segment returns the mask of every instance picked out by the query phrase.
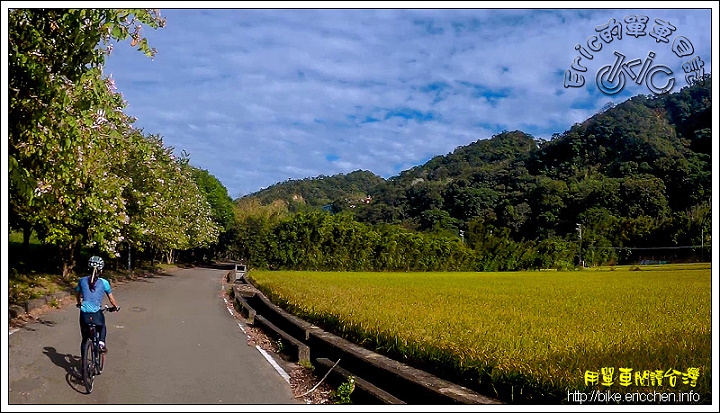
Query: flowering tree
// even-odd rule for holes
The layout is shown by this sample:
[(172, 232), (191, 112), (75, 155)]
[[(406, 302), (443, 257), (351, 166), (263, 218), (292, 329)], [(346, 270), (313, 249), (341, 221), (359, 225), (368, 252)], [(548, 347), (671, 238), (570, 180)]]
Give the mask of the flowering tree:
[[(213, 211), (206, 194), (199, 189), (192, 175), (192, 169), (188, 164), (183, 164), (182, 173), (182, 178), (179, 182), (177, 196), (181, 199), (175, 205), (180, 207), (178, 211), (182, 218), (183, 226), (182, 230), (186, 237), (186, 243), (183, 248), (177, 249), (201, 248), (205, 248), (218, 243), (221, 228), (215, 220), (213, 216)], [(172, 251), (166, 255), (169, 263), (173, 258)]]
[(156, 135), (145, 137), (138, 133), (132, 134), (134, 142), (129, 151), (127, 160), (123, 168), (131, 185), (126, 187), (123, 195), (127, 202), (129, 221), (124, 233), (128, 243), (139, 250), (147, 249), (162, 252), (169, 263), (173, 261), (174, 250), (205, 246), (217, 242), (219, 229), (213, 220), (210, 205), (192, 178), (192, 170), (187, 157), (176, 158), (172, 153), (173, 149), (164, 146), (162, 138)]
[(131, 44), (151, 57), (155, 52), (140, 35), (143, 24), (156, 28), (165, 26), (157, 11), (142, 10), (52, 9), (12, 9), (9, 14), (9, 166), (10, 226), (24, 229), (26, 242), (33, 228), (45, 242), (58, 246), (62, 263), (62, 272), (65, 277), (72, 271), (77, 250), (82, 244), (96, 245), (111, 255), (119, 238), (120, 229), (127, 218), (121, 193), (125, 182), (122, 176), (113, 172), (114, 155), (133, 121), (123, 113), (125, 104), (109, 79), (103, 77), (102, 68), (105, 57), (112, 49), (112, 40), (120, 41), (131, 36)]
[(63, 277), (72, 272), (79, 249), (84, 246), (94, 248), (113, 257), (117, 255), (120, 242), (139, 249), (149, 246), (164, 253), (171, 262), (174, 250), (205, 246), (218, 241), (218, 231), (206, 198), (193, 180), (188, 158), (176, 159), (158, 136), (146, 137), (132, 126), (134, 119), (125, 114), (126, 103), (115, 89), (112, 79), (103, 76), (102, 67), (105, 57), (112, 49), (111, 41), (131, 38), (131, 45), (151, 57), (156, 53), (141, 35), (143, 24), (157, 29), (166, 23), (155, 10), (69, 10), (17, 9), (10, 12), (10, 119), (9, 160), (11, 227), (25, 230), (26, 240), (34, 229), (43, 241), (59, 247)]
[[(143, 24), (154, 28), (163, 27), (166, 23), (157, 10), (131, 9), (14, 9), (9, 12), (8, 26), (9, 36), (8, 66), (9, 80), (9, 180), (13, 203), (20, 204), (32, 203), (37, 189), (42, 190), (39, 175), (48, 156), (45, 146), (66, 150), (76, 145), (82, 126), (94, 123), (93, 114), (98, 114), (103, 107), (90, 107), (88, 101), (77, 98), (87, 96), (78, 92), (78, 83), (85, 83), (89, 77), (98, 80), (98, 73), (88, 73), (101, 68), (112, 49), (112, 42), (131, 38), (131, 45), (151, 57), (156, 53), (141, 35)], [(107, 93), (99, 92), (106, 98), (110, 97)], [(28, 146), (36, 146), (34, 150), (28, 150)]]
[[(81, 245), (96, 245), (103, 251), (113, 254), (121, 228), (126, 218), (122, 189), (126, 184), (124, 177), (118, 174), (113, 165), (119, 159), (116, 155), (123, 146), (124, 136), (129, 129), (129, 121), (122, 111), (124, 104), (120, 96), (112, 91), (112, 81), (102, 78), (100, 69), (95, 68), (86, 71), (66, 94), (72, 103), (66, 107), (66, 119), (51, 130), (44, 126), (39, 129), (45, 133), (27, 135), (28, 140), (17, 142), (16, 149), (17, 159), (22, 160), (36, 185), (31, 195), (25, 197), (16, 185), (11, 201), (14, 220), (26, 230), (33, 227), (45, 242), (59, 247), (63, 275), (67, 276), (74, 267), (74, 258)], [(66, 145), (62, 140), (71, 140), (74, 144)], [(53, 139), (53, 135), (59, 137), (64, 139)]]

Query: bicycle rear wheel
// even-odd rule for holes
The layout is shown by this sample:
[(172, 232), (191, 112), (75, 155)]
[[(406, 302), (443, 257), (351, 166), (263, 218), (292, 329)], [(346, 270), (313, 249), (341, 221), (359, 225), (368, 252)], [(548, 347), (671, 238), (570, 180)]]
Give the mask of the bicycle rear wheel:
[(93, 344), (91, 339), (86, 339), (83, 345), (83, 349), (82, 372), (84, 385), (88, 394), (92, 392), (93, 388), (95, 372), (95, 367), (93, 359)]

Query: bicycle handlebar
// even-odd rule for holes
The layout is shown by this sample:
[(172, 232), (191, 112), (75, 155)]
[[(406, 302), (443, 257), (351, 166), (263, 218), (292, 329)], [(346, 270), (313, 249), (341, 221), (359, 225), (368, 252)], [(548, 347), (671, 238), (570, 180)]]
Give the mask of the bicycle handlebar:
[(106, 306), (102, 309), (100, 310), (103, 311), (116, 312), (120, 310), (120, 307), (118, 306), (109, 307), (108, 305), (104, 305)]
[[(108, 307), (110, 306), (106, 305), (102, 309), (101, 307), (100, 312), (104, 312), (106, 311), (111, 312), (115, 312), (120, 311), (120, 306)], [(80, 308), (81, 306), (81, 304), (76, 304), (76, 307)]]

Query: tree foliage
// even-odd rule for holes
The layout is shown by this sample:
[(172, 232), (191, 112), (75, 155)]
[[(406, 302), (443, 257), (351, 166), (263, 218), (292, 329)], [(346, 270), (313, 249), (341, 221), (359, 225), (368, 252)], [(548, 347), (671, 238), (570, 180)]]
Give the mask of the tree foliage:
[[(75, 146), (79, 137), (87, 134), (87, 129), (118, 107), (112, 94), (104, 92), (102, 82), (99, 78), (105, 58), (112, 50), (112, 41), (121, 41), (131, 37), (131, 44), (149, 56), (154, 56), (155, 50), (149, 47), (141, 32), (143, 24), (153, 28), (164, 27), (165, 21), (156, 10), (131, 9), (127, 10), (103, 9), (14, 9), (9, 12), (9, 50), (8, 59), (9, 85), (9, 178), (14, 197), (22, 197), (31, 202), (39, 179), (34, 170), (52, 154), (41, 150), (45, 144), (63, 149)], [(27, 151), (32, 146), (41, 148), (33, 151)]]
[(252, 198), (257, 198), (264, 204), (269, 204), (277, 199), (286, 201), (291, 211), (302, 210), (305, 205), (316, 208), (329, 205), (336, 201), (336, 208), (346, 208), (361, 202), (365, 200), (369, 191), (384, 180), (380, 177), (368, 171), (359, 170), (346, 174), (339, 174), (331, 176), (320, 175), (316, 177), (297, 180), (290, 179), (284, 182), (276, 184), (252, 194)]
[(24, 231), (27, 240), (34, 230), (43, 242), (57, 246), (63, 275), (71, 274), (80, 248), (86, 247), (113, 257), (119, 254), (121, 245), (140, 250), (149, 249), (163, 253), (172, 260), (174, 250), (201, 247), (217, 242), (218, 227), (212, 216), (208, 193), (200, 190), (193, 179), (193, 170), (187, 157), (175, 158), (159, 136), (147, 136), (133, 127), (134, 120), (124, 113), (126, 103), (110, 78), (103, 76), (104, 57), (112, 50), (112, 41), (121, 41), (129, 37), (131, 45), (152, 58), (155, 52), (141, 35), (143, 25), (153, 28), (163, 27), (165, 22), (157, 10), (78, 9), (13, 9), (9, 17), (9, 161), (10, 227)]

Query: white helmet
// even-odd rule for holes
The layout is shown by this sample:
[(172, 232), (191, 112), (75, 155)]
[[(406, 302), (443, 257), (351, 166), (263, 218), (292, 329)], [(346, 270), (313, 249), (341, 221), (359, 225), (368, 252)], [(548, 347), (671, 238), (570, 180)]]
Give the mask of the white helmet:
[(89, 269), (93, 269), (94, 268), (100, 271), (104, 268), (104, 262), (102, 258), (98, 256), (92, 256), (89, 260), (88, 265)]

